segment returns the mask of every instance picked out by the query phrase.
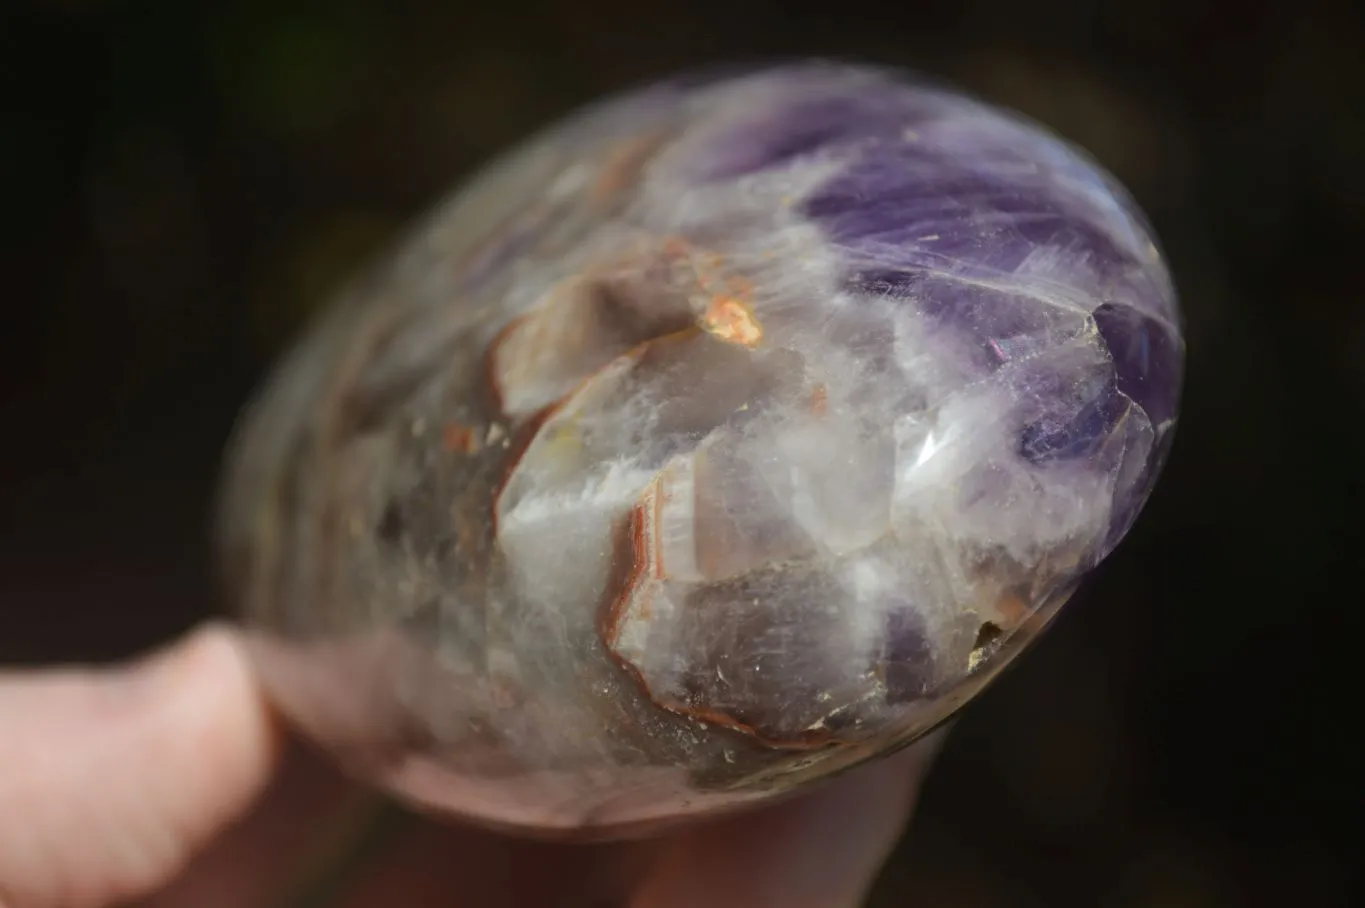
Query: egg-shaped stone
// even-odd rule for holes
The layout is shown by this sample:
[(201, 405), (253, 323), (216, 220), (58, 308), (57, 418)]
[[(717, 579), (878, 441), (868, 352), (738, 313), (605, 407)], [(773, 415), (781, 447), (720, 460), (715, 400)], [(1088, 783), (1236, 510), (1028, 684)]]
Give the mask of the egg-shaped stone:
[(220, 524), (225, 571), (268, 690), (288, 720), (355, 772), (428, 809), (526, 833), (575, 837), (618, 836), (774, 797), (912, 741), (952, 714), (1012, 659), (1128, 530), (1159, 474), (1177, 414), (1184, 351), (1173, 284), (1150, 229), (1123, 188), (1083, 153), (1025, 119), (894, 70), (817, 62), (675, 79), (592, 107), (514, 149), (442, 204), (312, 327), (248, 411), (231, 450)]

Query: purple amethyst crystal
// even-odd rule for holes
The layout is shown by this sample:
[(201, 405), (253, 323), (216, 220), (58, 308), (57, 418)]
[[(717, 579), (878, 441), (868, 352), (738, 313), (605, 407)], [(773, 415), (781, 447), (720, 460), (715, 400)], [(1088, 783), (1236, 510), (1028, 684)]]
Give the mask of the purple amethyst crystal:
[(515, 150), (445, 204), (311, 331), (243, 423), (225, 489), (223, 539), (229, 581), (251, 626), (262, 674), (287, 717), (350, 766), (420, 804), (483, 822), (545, 834), (602, 836), (741, 805), (783, 792), (914, 740), (953, 713), (1012, 658), (1128, 529), (1155, 481), (1177, 413), (1183, 350), (1174, 290), (1150, 231), (1124, 191), (1091, 161), (1035, 124), (891, 71), (814, 63), (658, 86), (593, 108)]

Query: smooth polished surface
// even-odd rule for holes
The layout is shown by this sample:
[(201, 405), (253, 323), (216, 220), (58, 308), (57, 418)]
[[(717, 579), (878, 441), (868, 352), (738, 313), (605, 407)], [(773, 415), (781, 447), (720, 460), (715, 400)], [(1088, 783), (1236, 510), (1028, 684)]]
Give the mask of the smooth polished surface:
[(244, 422), (226, 484), (223, 529), (228, 579), (258, 634), (257, 659), (289, 718), (352, 766), (420, 804), (491, 824), (550, 835), (607, 836), (774, 796), (915, 739), (951, 714), (1011, 659), (1130, 527), (1159, 472), (1177, 415), (1183, 348), (1172, 284), (1150, 232), (1123, 190), (1084, 156), (1019, 118), (891, 71), (816, 63), (665, 83), (598, 106), (520, 147), (446, 203), (306, 337)]

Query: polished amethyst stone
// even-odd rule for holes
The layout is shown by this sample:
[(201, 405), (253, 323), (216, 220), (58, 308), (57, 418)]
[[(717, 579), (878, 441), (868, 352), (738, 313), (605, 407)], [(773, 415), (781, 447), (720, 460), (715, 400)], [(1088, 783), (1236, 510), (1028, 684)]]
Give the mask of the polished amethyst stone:
[(447, 202), (306, 337), (243, 424), (225, 489), (223, 537), (229, 581), (252, 627), (263, 676), (287, 717), (352, 767), (418, 803), (482, 822), (546, 834), (603, 836), (761, 800), (910, 742), (948, 717), (1013, 657), (1129, 528), (1157, 477), (1177, 412), (1184, 350), (1172, 284), (1149, 230), (1123, 190), (1083, 154), (1023, 119), (889, 70), (812, 63), (663, 84), (595, 107), (515, 150)]

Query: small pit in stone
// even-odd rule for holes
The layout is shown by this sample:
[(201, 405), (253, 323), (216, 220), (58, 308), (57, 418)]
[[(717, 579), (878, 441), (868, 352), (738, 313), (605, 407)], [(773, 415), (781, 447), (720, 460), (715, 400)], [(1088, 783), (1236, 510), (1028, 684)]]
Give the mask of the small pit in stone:
[(994, 645), (1004, 634), (1003, 630), (996, 624), (988, 621), (982, 624), (979, 630), (970, 655), (971, 664), (974, 668), (986, 654), (992, 649)]
[(395, 501), (390, 501), (384, 509), (376, 526), (376, 535), (381, 542), (390, 545), (396, 545), (402, 540), (406, 526), (406, 522), (399, 504)]

